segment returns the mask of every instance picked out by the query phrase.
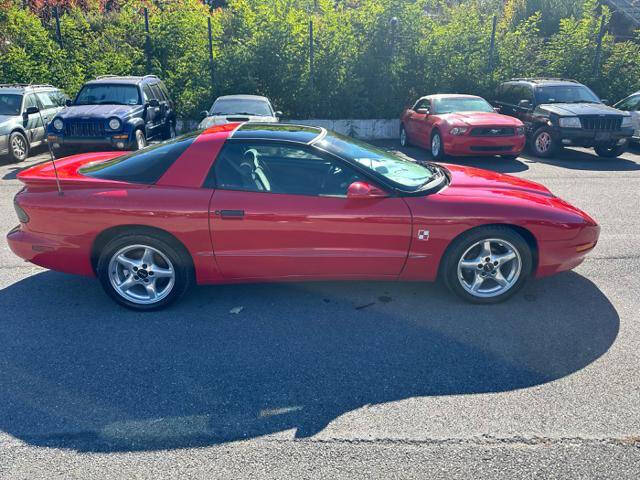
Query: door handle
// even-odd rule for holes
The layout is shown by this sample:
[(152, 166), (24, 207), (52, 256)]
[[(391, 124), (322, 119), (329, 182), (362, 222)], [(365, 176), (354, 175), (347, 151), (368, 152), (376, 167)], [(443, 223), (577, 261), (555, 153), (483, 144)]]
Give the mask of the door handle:
[(232, 218), (230, 219), (236, 218), (238, 219), (244, 217), (245, 212), (243, 211), (245, 210), (217, 210), (213, 213), (218, 216), (219, 216), (224, 219), (225, 218)]

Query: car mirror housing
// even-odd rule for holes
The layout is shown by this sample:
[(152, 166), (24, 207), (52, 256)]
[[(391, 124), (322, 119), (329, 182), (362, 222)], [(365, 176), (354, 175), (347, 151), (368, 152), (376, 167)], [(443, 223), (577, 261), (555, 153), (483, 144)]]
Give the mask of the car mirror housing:
[(430, 110), (427, 108), (420, 108), (416, 110), (416, 113), (428, 115), (430, 114)]
[(204, 110), (200, 112), (200, 115), (203, 119), (209, 116), (209, 112), (205, 110)]
[(39, 108), (36, 106), (32, 106), (30, 107), (29, 107), (25, 110), (23, 115), (24, 117), (28, 117), (30, 115), (35, 114), (39, 112)]
[(159, 101), (156, 99), (150, 99), (148, 102), (148, 106), (155, 108), (159, 107), (160, 105)]
[(611, 102), (607, 99), (601, 99), (601, 102), (605, 105), (609, 105), (610, 103)]
[(357, 181), (350, 184), (347, 191), (347, 198), (354, 199), (364, 199), (381, 198), (388, 197), (387, 193), (381, 189), (375, 186), (363, 181)]
[(72, 106), (73, 103), (72, 102), (70, 99), (66, 99), (65, 104), (65, 106), (69, 107)]
[(283, 116), (283, 112), (281, 111), (276, 111), (275, 113), (276, 117), (281, 117)]
[(525, 109), (529, 109), (531, 107), (531, 103), (529, 100), (523, 99), (518, 102), (518, 106)]

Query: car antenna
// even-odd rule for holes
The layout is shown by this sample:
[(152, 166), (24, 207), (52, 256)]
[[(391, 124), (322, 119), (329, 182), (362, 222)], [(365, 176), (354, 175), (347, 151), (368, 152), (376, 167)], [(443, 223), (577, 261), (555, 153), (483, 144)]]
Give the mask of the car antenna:
[[(63, 194), (55, 162), (55, 157), (53, 153), (51, 145), (47, 137), (47, 144), (50, 156), (54, 171), (58, 193), (61, 197)], [(40, 108), (38, 106), (38, 113), (44, 129), (44, 134), (47, 135), (47, 130), (48, 124), (45, 124)]]

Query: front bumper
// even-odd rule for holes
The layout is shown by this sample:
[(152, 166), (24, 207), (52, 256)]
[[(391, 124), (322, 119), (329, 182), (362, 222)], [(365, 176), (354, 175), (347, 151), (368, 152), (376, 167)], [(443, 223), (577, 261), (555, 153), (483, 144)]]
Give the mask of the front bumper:
[(536, 277), (545, 277), (556, 273), (573, 269), (583, 262), (587, 254), (593, 250), (597, 244), (600, 232), (600, 225), (585, 225), (576, 237), (571, 240), (553, 241), (540, 241), (539, 246), (539, 262), (536, 274)]
[(69, 149), (98, 148), (102, 150), (130, 150), (134, 142), (127, 133), (114, 133), (116, 134), (100, 137), (70, 137), (53, 133), (49, 133), (47, 138), (54, 150)]
[(526, 139), (524, 135), (520, 136), (507, 136), (485, 137), (465, 135), (457, 136), (451, 135), (444, 139), (445, 152), (450, 155), (459, 156), (499, 155), (517, 155), (521, 153), (525, 146)]
[(598, 145), (610, 145), (615, 142), (621, 145), (630, 140), (634, 133), (633, 127), (626, 128), (614, 131), (601, 131), (587, 130), (576, 128), (561, 128), (557, 127), (554, 132), (560, 143), (564, 145), (575, 146), (590, 147)]

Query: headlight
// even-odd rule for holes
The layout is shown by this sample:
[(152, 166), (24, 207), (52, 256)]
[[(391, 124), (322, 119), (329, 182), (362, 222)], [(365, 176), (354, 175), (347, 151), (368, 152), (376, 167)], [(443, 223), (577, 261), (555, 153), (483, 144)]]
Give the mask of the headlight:
[(121, 126), (121, 124), (120, 120), (116, 118), (112, 118), (111, 120), (110, 118), (108, 125), (111, 130), (119, 130)]
[(451, 129), (450, 132), (453, 135), (461, 135), (467, 132), (468, 128), (464, 127), (455, 127)]
[(523, 127), (516, 127), (516, 135), (519, 136), (523, 136), (525, 133), (525, 128)]
[(631, 116), (623, 116), (622, 120), (621, 127), (632, 127), (632, 120)]
[(559, 120), (559, 126), (563, 128), (581, 128), (582, 126), (579, 118), (577, 117), (560, 117)]
[(62, 120), (58, 118), (55, 118), (53, 122), (53, 126), (56, 130), (61, 131), (63, 130), (64, 126), (64, 124)]

